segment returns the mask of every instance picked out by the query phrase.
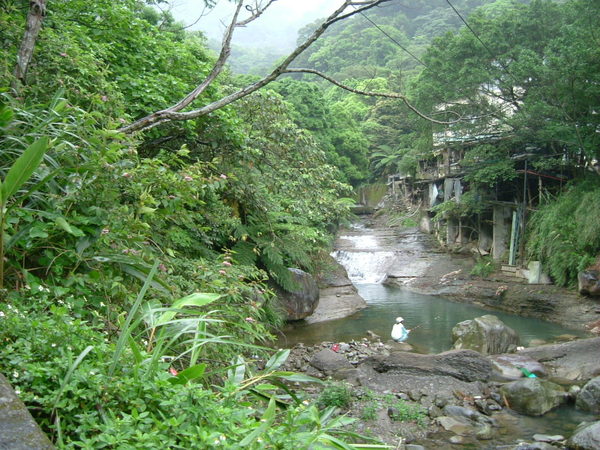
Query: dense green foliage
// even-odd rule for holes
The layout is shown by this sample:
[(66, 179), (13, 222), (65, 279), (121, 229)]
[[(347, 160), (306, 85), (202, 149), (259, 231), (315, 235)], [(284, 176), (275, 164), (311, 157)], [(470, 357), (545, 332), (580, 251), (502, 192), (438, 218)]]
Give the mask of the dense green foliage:
[[(478, 154), (500, 164), (520, 147), (521, 153), (527, 148), (529, 161), (539, 168), (556, 170), (562, 163), (579, 164), (598, 156), (598, 117), (594, 112), (598, 91), (599, 60), (597, 46), (589, 44), (597, 40), (591, 24), (599, 17), (600, 11), (595, 3), (575, 1), (563, 3), (544, 1), (533, 1), (529, 6), (513, 2), (498, 2), (479, 10), (468, 19), (474, 33), (466, 28), (437, 40), (424, 57), (427, 67), (416, 82), (420, 107), (426, 112), (433, 112), (443, 101), (447, 118), (451, 118), (450, 112), (469, 117), (480, 117), (471, 123), (459, 124), (450, 127), (456, 138), (466, 140), (475, 136), (510, 136), (510, 140), (504, 144), (505, 156), (493, 152), (499, 152), (496, 145), (474, 149)], [(497, 179), (510, 180), (510, 168), (503, 166), (492, 170), (482, 164), (480, 169), (491, 173), (472, 174), (493, 183)]]
[(600, 181), (596, 175), (581, 182), (572, 185), (556, 199), (544, 205), (533, 215), (530, 226), (530, 234), (528, 238), (529, 252), (533, 258), (539, 259), (545, 264), (556, 283), (562, 285), (573, 285), (576, 281), (578, 272), (595, 263), (600, 250)]
[[(128, 447), (143, 448), (236, 446), (289, 448), (336, 442), (347, 419), (303, 402), (283, 383), (305, 380), (298, 375), (276, 371), (287, 355), (278, 353), (262, 372), (255, 372), (259, 360), (269, 359), (266, 346), (283, 318), (273, 298), (273, 283), (293, 288), (287, 267), (315, 271), (338, 223), (347, 216), (350, 189), (316, 138), (293, 122), (294, 110), (274, 91), (262, 91), (200, 120), (163, 126), (133, 137), (114, 131), (124, 123), (175, 102), (208, 73), (215, 58), (200, 34), (186, 32), (169, 17), (136, 0), (87, 2), (55, 0), (50, 3), (25, 84), (12, 91), (12, 72), (28, 12), (21, 1), (0, 3), (1, 50), (0, 169), (3, 191), (4, 283), (0, 306), (0, 370), (20, 392), (41, 425), (60, 447)], [(232, 91), (238, 82), (227, 75), (204, 93), (200, 101), (211, 101)], [(20, 155), (30, 155), (31, 169), (16, 171), (22, 166)]]

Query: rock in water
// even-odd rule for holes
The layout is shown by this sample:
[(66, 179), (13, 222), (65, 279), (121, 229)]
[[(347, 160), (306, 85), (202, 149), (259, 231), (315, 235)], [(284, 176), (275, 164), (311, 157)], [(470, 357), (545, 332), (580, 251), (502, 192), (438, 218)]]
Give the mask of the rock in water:
[(454, 344), (454, 349), (471, 349), (487, 355), (514, 352), (519, 342), (519, 338), (516, 332), (505, 324), (495, 316), (491, 315), (485, 315), (480, 317), (458, 323), (452, 330), (452, 336)]
[(289, 270), (295, 287), (291, 290), (285, 290), (280, 287), (276, 287), (277, 295), (281, 308), (286, 312), (286, 319), (289, 321), (301, 320), (311, 315), (317, 307), (319, 302), (319, 289), (317, 283), (311, 275), (299, 269), (290, 268)]
[(584, 423), (579, 427), (575, 431), (571, 437), (567, 441), (567, 448), (581, 450), (596, 450), (600, 448), (600, 421), (590, 423)]
[(525, 415), (538, 416), (542, 415), (560, 405), (565, 399), (565, 393), (562, 387), (549, 381), (537, 378), (525, 378), (507, 384), (501, 387), (501, 391), (505, 398), (510, 408)]
[(576, 400), (576, 407), (580, 409), (594, 413), (600, 413), (600, 377), (596, 377), (586, 383), (585, 385), (578, 394)]

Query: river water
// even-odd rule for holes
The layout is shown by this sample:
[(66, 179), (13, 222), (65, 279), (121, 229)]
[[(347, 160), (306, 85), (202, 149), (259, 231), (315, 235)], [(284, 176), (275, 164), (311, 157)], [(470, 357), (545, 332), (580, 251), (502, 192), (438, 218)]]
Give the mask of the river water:
[(366, 338), (369, 330), (378, 335), (384, 342), (390, 338), (390, 333), (396, 317), (402, 316), (406, 327), (412, 330), (407, 341), (418, 353), (437, 353), (452, 349), (452, 329), (457, 323), (487, 314), (493, 314), (518, 333), (522, 346), (527, 346), (532, 339), (551, 341), (562, 335), (585, 336), (582, 332), (540, 320), (486, 309), (474, 305), (455, 302), (443, 297), (416, 293), (406, 288), (384, 285), (385, 277), (392, 272), (408, 278), (422, 276), (427, 273), (427, 266), (433, 259), (444, 258), (426, 242), (427, 237), (417, 231), (398, 233), (389, 230), (371, 229), (358, 225), (340, 236), (336, 242), (336, 247), (332, 255), (346, 269), (349, 277), (367, 303), (367, 307), (351, 316), (331, 321), (306, 324), (301, 322), (288, 327), (279, 345), (290, 347), (300, 342), (308, 345), (323, 342), (341, 342)]
[(561, 327), (555, 324), (532, 318), (527, 318), (448, 300), (442, 297), (419, 294), (402, 288), (369, 283), (367, 284), (355, 284), (360, 294), (368, 304), (366, 308), (349, 317), (341, 319), (304, 325), (299, 323), (285, 332), (286, 339), (284, 343), (289, 347), (301, 341), (308, 345), (323, 342), (344, 342), (361, 339), (367, 336), (367, 331), (371, 331), (381, 337), (384, 342), (390, 338), (390, 333), (396, 317), (402, 315), (406, 327), (412, 330), (407, 341), (418, 353), (437, 353), (452, 349), (452, 329), (457, 323), (487, 314), (493, 314), (518, 333), (522, 345), (527, 346), (532, 339), (541, 339), (552, 342), (558, 336), (567, 334), (579, 336), (583, 336), (582, 332)]

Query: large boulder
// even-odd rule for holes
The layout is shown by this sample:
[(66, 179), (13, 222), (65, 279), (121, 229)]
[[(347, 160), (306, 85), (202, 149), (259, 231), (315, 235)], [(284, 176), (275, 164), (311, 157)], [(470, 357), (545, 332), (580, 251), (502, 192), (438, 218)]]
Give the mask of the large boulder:
[(378, 372), (383, 373), (388, 372), (407, 373), (425, 376), (431, 375), (452, 377), (466, 382), (479, 381), (488, 381), (492, 374), (492, 365), (488, 359), (475, 351), (467, 350), (453, 350), (435, 355), (426, 355), (404, 352), (395, 352), (388, 356), (376, 356), (368, 359), (366, 363), (370, 365)]
[(289, 268), (294, 286), (290, 291), (276, 286), (277, 296), (281, 307), (286, 314), (286, 320), (291, 321), (301, 320), (311, 315), (315, 310), (319, 303), (319, 289), (317, 283), (311, 275), (299, 269)]
[(600, 413), (600, 377), (596, 377), (589, 381), (581, 390), (577, 396), (576, 403), (576, 407), (580, 409), (594, 413)]
[(501, 391), (505, 398), (510, 408), (522, 414), (533, 416), (540, 416), (557, 407), (566, 400), (565, 393), (562, 387), (549, 381), (536, 378), (524, 378), (507, 384), (501, 387)]
[(585, 270), (578, 273), (578, 289), (580, 294), (592, 296), (600, 296), (600, 270), (590, 269), (592, 270)]
[(569, 449), (582, 450), (596, 450), (600, 448), (600, 421), (590, 423), (584, 423), (577, 428), (573, 434), (567, 441), (567, 446)]
[(46, 449), (50, 450), (55, 448), (47, 437), (42, 431), (32, 417), (26, 407), (18, 397), (4, 376), (0, 374), (0, 449), (22, 450), (31, 449)]
[(316, 323), (346, 317), (351, 315), (367, 306), (365, 300), (359, 295), (357, 290), (349, 278), (346, 269), (331, 256), (327, 255), (324, 262), (326, 268), (317, 280), (320, 290), (320, 299), (317, 307), (311, 315), (305, 319), (307, 323)]
[(474, 350), (482, 354), (495, 354), (506, 353), (515, 351), (519, 343), (519, 338), (516, 332), (505, 324), (494, 315), (486, 315), (470, 320), (464, 321), (457, 324), (452, 331), (452, 337), (454, 344), (453, 349), (469, 349)]
[(598, 358), (600, 346), (600, 337), (580, 339), (574, 341), (557, 344), (544, 345), (532, 348), (525, 348), (518, 353), (543, 362), (549, 377), (563, 378), (575, 381), (586, 381), (598, 376), (600, 376), (600, 358)]

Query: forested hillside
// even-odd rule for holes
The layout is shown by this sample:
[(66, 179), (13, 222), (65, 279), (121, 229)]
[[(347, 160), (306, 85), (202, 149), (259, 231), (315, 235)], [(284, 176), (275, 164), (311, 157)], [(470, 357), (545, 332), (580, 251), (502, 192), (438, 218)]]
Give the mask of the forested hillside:
[[(518, 168), (508, 147), (527, 150), (534, 170), (569, 173), (570, 184), (550, 192), (533, 215), (529, 245), (531, 255), (549, 264), (556, 283), (571, 284), (578, 269), (591, 263), (600, 250), (600, 182), (593, 168), (599, 158), (600, 41), (596, 28), (600, 14), (597, 2), (458, 0), (452, 4), (468, 18), (469, 29), (447, 2), (366, 1), (359, 4), (380, 6), (338, 21), (329, 29), (308, 25), (299, 38), (313, 45), (266, 77), (253, 69), (264, 61), (245, 62), (249, 75), (236, 75), (227, 69), (228, 45), (220, 54), (210, 51), (202, 32), (191, 32), (155, 6), (162, 2), (137, 0), (2, 0), (0, 10), (0, 369), (59, 448), (288, 448), (349, 448), (347, 442), (368, 442), (345, 427), (352, 421), (292, 391), (289, 384), (318, 380), (278, 370), (288, 353), (266, 349), (285, 318), (274, 294), (276, 287), (295, 288), (288, 267), (315, 273), (323, 269), (335, 230), (350, 218), (352, 188), (399, 172), (416, 175), (422, 162), (435, 158), (434, 132), (481, 133), (491, 125), (511, 135), (502, 145), (471, 145), (465, 156), (468, 181), (492, 191), (497, 183), (514, 180)], [(283, 76), (288, 65), (321, 71), (364, 95), (352, 94), (308, 74)], [(459, 208), (446, 204), (439, 214), (467, 215), (478, 211), (485, 196), (474, 195)], [(260, 10), (236, 1), (240, 9), (260, 20)]]
[[(287, 267), (316, 271), (336, 227), (348, 215), (350, 189), (339, 169), (331, 165), (311, 133), (293, 124), (294, 113), (276, 92), (264, 89), (197, 120), (173, 122), (136, 134), (119, 132), (124, 125), (178, 101), (209, 73), (217, 58), (200, 33), (190, 33), (145, 2), (135, 0), (84, 2), (55, 0), (47, 2), (0, 2), (1, 70), (0, 142), (1, 146), (1, 238), (0, 372), (6, 374), (45, 431), (61, 447), (121, 446), (141, 448), (208, 448), (222, 441), (252, 446), (257, 437), (276, 445), (297, 446), (326, 437), (343, 423), (292, 396), (278, 400), (284, 378), (302, 381), (302, 377), (276, 371), (286, 354), (277, 354), (261, 373), (240, 355), (270, 358), (266, 345), (282, 322), (282, 313), (273, 302), (273, 286), (293, 287)], [(27, 71), (14, 72), (25, 34), (27, 14), (44, 18)], [(242, 83), (225, 73), (203, 93), (200, 101), (208, 104), (237, 90)], [(266, 428), (256, 419), (275, 420), (275, 404), (289, 404), (280, 427)]]

